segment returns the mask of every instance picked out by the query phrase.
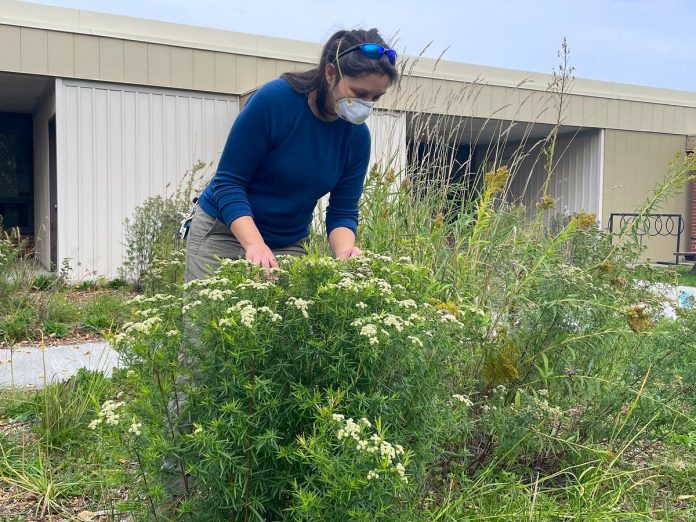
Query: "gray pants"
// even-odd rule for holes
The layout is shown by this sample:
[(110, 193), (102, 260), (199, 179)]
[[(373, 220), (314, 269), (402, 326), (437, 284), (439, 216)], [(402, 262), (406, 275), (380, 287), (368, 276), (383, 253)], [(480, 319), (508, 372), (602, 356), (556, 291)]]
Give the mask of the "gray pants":
[[(197, 206), (194, 213), (187, 238), (186, 248), (185, 281), (200, 279), (213, 272), (220, 266), (219, 258), (237, 259), (245, 257), (245, 250), (225, 224), (209, 215)], [(184, 389), (190, 383), (187, 376), (179, 374), (175, 379), (176, 390), (168, 404), (169, 415), (174, 420), (175, 426), (171, 434), (174, 438), (178, 434), (190, 432), (193, 420), (190, 416), (182, 417), (187, 399)], [(185, 474), (185, 464), (181, 458), (173, 455), (165, 455), (162, 467), (167, 488), (172, 494), (182, 496), (188, 493), (187, 489), (191, 486), (191, 478)], [(310, 238), (306, 237), (286, 247), (271, 249), (275, 256), (286, 255), (301, 256), (306, 254), (305, 246)], [(196, 344), (200, 341), (196, 329), (185, 316), (183, 322), (184, 337), (187, 343)], [(190, 367), (195, 380), (197, 376), (195, 361), (181, 354), (179, 358), (181, 366)]]
[[(194, 213), (187, 238), (185, 273), (185, 282), (202, 278), (206, 275), (215, 271), (219, 266), (219, 258), (226, 258), (233, 259), (244, 258), (245, 252), (242, 246), (224, 223), (209, 215), (197, 206)], [(310, 238), (306, 237), (285, 247), (271, 249), (274, 255), (284, 255), (301, 256), (306, 254), (305, 246)]]

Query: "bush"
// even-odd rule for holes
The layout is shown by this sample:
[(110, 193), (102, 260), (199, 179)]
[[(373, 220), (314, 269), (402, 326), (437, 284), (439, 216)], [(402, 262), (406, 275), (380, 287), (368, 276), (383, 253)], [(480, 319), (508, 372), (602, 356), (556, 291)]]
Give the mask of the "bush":
[(163, 255), (173, 250), (176, 241), (180, 218), (175, 201), (159, 196), (154, 196), (146, 199), (142, 205), (136, 208), (132, 220), (127, 218), (124, 221), (126, 247), (125, 260), (120, 270), (123, 278), (134, 282), (136, 287), (140, 288), (143, 274), (158, 254)]
[[(288, 510), (304, 520), (323, 512), (330, 519), (393, 519), (404, 506), (394, 501), (422, 488), (428, 478), (427, 466), (441, 455), (445, 441), (469, 431), (467, 387), (462, 370), (474, 356), (485, 329), (486, 315), (473, 308), (439, 301), (439, 289), (425, 270), (407, 262), (374, 255), (346, 262), (317, 257), (281, 260), (281, 269), (267, 279), (264, 271), (243, 261), (224, 261), (214, 278), (192, 282), (187, 290), (192, 300), (183, 308), (191, 322), (184, 353), (179, 353), (183, 330), (177, 297), (161, 295), (134, 299), (141, 323), (128, 324), (116, 342), (137, 378), (135, 388), (149, 391), (130, 402), (126, 415), (145, 420), (150, 443), (161, 450), (168, 444), (183, 459), (196, 487), (188, 508), (205, 519), (236, 519), (255, 512), (262, 516), (283, 517)], [(187, 434), (171, 434), (170, 398), (186, 396), (180, 407), (194, 424)], [(175, 385), (179, 358), (190, 362), (179, 369), (187, 378), (179, 389)], [(161, 441), (161, 432), (170, 431), (171, 441)]]

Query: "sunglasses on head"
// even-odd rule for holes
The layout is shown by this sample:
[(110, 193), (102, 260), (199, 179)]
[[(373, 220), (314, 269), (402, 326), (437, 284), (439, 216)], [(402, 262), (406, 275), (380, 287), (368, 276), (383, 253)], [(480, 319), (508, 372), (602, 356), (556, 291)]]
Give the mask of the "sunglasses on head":
[(387, 49), (381, 45), (373, 43), (362, 43), (341, 51), (336, 57), (334, 63), (342, 56), (354, 51), (358, 50), (365, 56), (372, 59), (378, 59), (385, 55), (386, 55), (391, 65), (395, 65), (397, 56), (396, 50), (391, 49)]

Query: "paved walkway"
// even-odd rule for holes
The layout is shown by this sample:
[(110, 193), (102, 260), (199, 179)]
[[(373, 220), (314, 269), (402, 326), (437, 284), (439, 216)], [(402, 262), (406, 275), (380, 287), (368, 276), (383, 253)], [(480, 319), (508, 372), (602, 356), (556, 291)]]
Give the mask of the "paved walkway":
[(48, 346), (43, 349), (30, 346), (23, 346), (12, 348), (0, 348), (0, 387), (20, 387), (41, 388), (47, 383), (66, 380), (81, 368), (103, 371), (106, 375), (110, 375), (112, 369), (118, 366), (118, 354), (105, 342), (74, 345)]
[[(81, 368), (103, 371), (107, 376), (111, 374), (111, 370), (119, 365), (118, 354), (105, 342), (71, 345), (48, 346), (44, 349), (30, 346), (23, 346), (12, 349), (0, 347), (0, 387), (20, 387), (41, 388), (47, 383), (66, 380)], [(669, 285), (654, 285), (653, 289), (671, 301), (665, 304), (664, 314), (668, 317), (675, 317), (675, 306), (693, 306), (687, 299), (688, 295), (696, 299), (696, 287), (673, 287)]]

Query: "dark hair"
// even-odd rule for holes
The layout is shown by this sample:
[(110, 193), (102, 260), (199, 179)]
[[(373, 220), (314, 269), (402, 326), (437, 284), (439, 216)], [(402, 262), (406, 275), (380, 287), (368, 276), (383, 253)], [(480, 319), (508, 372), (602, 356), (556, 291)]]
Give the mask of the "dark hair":
[[(326, 65), (334, 62), (337, 53), (359, 44), (366, 43), (374, 43), (388, 47), (376, 28), (366, 30), (341, 30), (332, 35), (323, 47), (318, 67), (307, 71), (285, 73), (281, 75), (296, 92), (304, 94), (316, 90), (316, 101), (317, 109), (322, 116), (326, 116), (326, 102), (330, 87), (325, 76)], [(379, 59), (372, 59), (357, 51), (348, 53), (340, 57), (340, 65), (341, 73), (345, 76), (358, 77), (373, 73), (381, 73), (388, 76), (390, 86), (398, 80), (398, 69), (390, 63), (386, 55), (382, 55)]]

